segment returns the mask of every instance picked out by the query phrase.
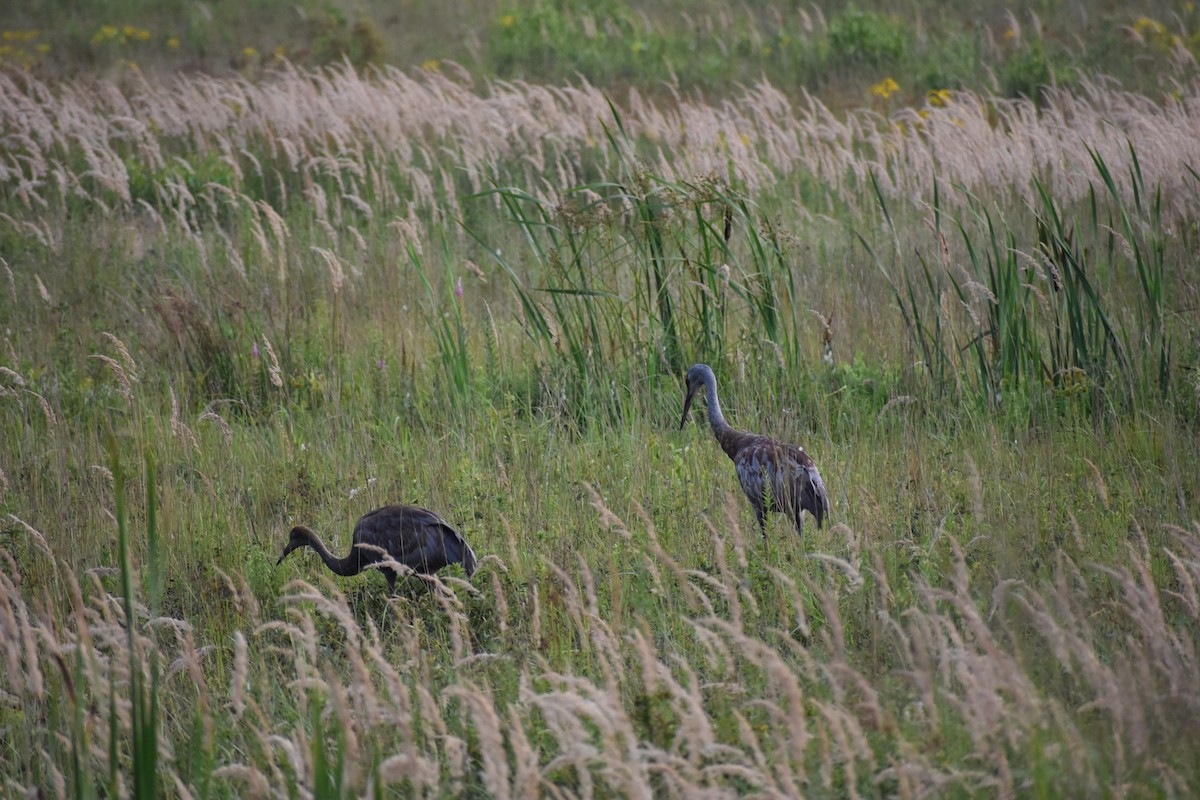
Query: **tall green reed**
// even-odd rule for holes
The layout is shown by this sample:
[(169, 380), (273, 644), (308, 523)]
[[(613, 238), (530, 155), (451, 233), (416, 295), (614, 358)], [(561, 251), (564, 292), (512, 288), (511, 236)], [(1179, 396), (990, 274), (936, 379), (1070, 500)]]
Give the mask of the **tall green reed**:
[(795, 366), (800, 358), (798, 321), (790, 305), (796, 294), (796, 276), (787, 253), (788, 235), (760, 216), (755, 205), (726, 181), (711, 175), (688, 181), (671, 181), (652, 173), (631, 155), (636, 146), (617, 119), (615, 130), (609, 129), (609, 144), (618, 155), (616, 179), (568, 188), (557, 204), (514, 186), (497, 186), (471, 196), (474, 201), (495, 201), (524, 244), (516, 257), (503, 255), (480, 229), (463, 225), (510, 279), (527, 335), (554, 367), (565, 369), (575, 385), (595, 389), (611, 384), (614, 374), (632, 382), (679, 374), (694, 360), (726, 363), (738, 349), (751, 352), (769, 351), (786, 365)]
[[(158, 795), (158, 739), (160, 720), (158, 654), (146, 651), (146, 641), (138, 635), (137, 581), (131, 554), (124, 472), (121, 464), (116, 437), (110, 432), (108, 441), (110, 465), (113, 480), (115, 513), (117, 522), (122, 601), (128, 648), (130, 737), (127, 744), (130, 767), (129, 784), (135, 798), (151, 798)], [(144, 583), (147, 592), (149, 619), (158, 616), (162, 591), (157, 522), (154, 457), (147, 451), (145, 460), (146, 526), (146, 555)], [(87, 769), (89, 744), (82, 717), (82, 697), (76, 697), (72, 744), (75, 797), (94, 797), (96, 776)], [(107, 797), (118, 795), (122, 737), (115, 682), (109, 686), (109, 726), (108, 783), (103, 792)], [(81, 647), (77, 650), (75, 686), (84, 686), (82, 652)], [(148, 663), (149, 677), (142, 666)]]
[[(454, 301), (448, 305), (439, 298), (446, 296), (431, 282), (422, 254), (410, 242), (406, 247), (407, 254), (425, 289), (427, 302), (423, 307), (424, 313), (437, 350), (437, 362), (445, 382), (445, 393), (448, 398), (458, 403), (472, 400), (474, 373), (471, 366), (468, 336), (460, 300), (452, 283), (453, 277), (448, 270), (444, 276), (444, 292), (456, 294)], [(443, 237), (443, 262), (449, 264), (451, 260), (446, 243)]]
[[(1162, 230), (1160, 193), (1151, 201), (1132, 146), (1129, 179), (1134, 200), (1130, 208), (1104, 160), (1092, 149), (1092, 158), (1107, 195), (1090, 194), (1090, 225), (1082, 225), (1078, 213), (1066, 208), (1043, 182), (1034, 180), (1035, 200), (1028, 206), (1033, 232), (1024, 236), (992, 205), (966, 192), (965, 211), (951, 219), (935, 182), (933, 198), (935, 267), (918, 247), (919, 275), (904, 269), (899, 277), (887, 276), (908, 333), (936, 392), (941, 393), (952, 387), (992, 403), (1002, 402), (1006, 390), (1028, 394), (1042, 386), (1061, 396), (1086, 395), (1094, 414), (1107, 409), (1127, 409), (1151, 394), (1168, 395), (1171, 381), (1171, 337), (1165, 322), (1165, 238)], [(967, 258), (962, 266), (953, 263), (943, 225), (950, 227)], [(890, 221), (887, 202), (876, 187), (876, 200)], [(882, 263), (864, 236), (858, 238), (878, 265)], [(1086, 244), (1080, 241), (1081, 230), (1091, 236)]]

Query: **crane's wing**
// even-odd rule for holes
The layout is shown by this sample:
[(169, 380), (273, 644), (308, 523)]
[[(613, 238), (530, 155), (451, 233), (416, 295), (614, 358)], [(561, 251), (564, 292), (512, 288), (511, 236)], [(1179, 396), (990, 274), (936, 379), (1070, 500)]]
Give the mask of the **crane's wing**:
[(769, 440), (759, 437), (743, 444), (732, 457), (741, 488), (755, 509), (760, 513), (765, 509), (768, 494), (767, 487), (770, 486), (770, 498), (774, 504), (780, 497), (776, 489), (777, 484), (775, 462)]
[(361, 518), (355, 530), (355, 542), (383, 548), (396, 560), (423, 574), (431, 574), (452, 563), (461, 563), (469, 578), (474, 572), (478, 562), (475, 554), (457, 529), (435, 512), (417, 506), (397, 504), (376, 509)]
[(790, 490), (798, 500), (800, 507), (812, 514), (819, 528), (823, 526), (824, 517), (829, 513), (831, 506), (826, 488), (814, 462), (803, 448), (786, 444), (788, 457), (792, 467), (790, 474), (791, 485)]
[(466, 541), (461, 532), (443, 518), (433, 513), (428, 512), (436, 519), (436, 523), (431, 523), (427, 528), (431, 533), (436, 535), (431, 541), (431, 547), (437, 548), (445, 559), (445, 564), (456, 563), (461, 563), (468, 578), (472, 577), (477, 567), (477, 558), (473, 550)]

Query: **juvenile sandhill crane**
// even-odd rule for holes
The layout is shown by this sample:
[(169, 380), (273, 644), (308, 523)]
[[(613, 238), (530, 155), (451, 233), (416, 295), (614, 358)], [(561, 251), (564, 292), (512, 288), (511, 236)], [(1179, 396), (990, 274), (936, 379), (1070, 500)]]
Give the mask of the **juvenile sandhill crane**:
[[(294, 550), (307, 546), (315, 550), (334, 573), (343, 576), (355, 575), (389, 557), (421, 574), (431, 575), (449, 564), (461, 563), (468, 578), (474, 574), (477, 564), (476, 556), (459, 531), (434, 512), (412, 505), (394, 504), (371, 511), (360, 518), (354, 528), (350, 553), (342, 559), (332, 555), (318, 535), (306, 526), (296, 526), (291, 530), (289, 541), (278, 561), (277, 566)], [(394, 594), (398, 573), (394, 568), (381, 567)]]
[(735, 429), (727, 423), (721, 411), (714, 373), (707, 364), (696, 364), (689, 369), (686, 376), (686, 394), (680, 429), (686, 424), (689, 409), (695, 395), (702, 389), (706, 398), (708, 417), (715, 438), (735, 465), (740, 485), (754, 509), (761, 532), (766, 537), (766, 515), (769, 511), (787, 513), (793, 520), (798, 533), (803, 534), (802, 509), (814, 515), (819, 529), (830, 509), (830, 501), (824, 484), (813, 461), (804, 449), (763, 436)]

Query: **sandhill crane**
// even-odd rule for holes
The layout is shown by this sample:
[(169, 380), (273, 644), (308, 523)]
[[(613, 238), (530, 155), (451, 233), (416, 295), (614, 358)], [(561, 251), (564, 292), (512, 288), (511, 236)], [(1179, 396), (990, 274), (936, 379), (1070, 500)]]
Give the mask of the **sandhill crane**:
[[(449, 564), (461, 563), (469, 579), (477, 567), (477, 557), (459, 531), (434, 512), (413, 505), (395, 504), (373, 510), (360, 518), (354, 528), (350, 553), (342, 559), (332, 555), (317, 534), (307, 527), (297, 526), (291, 530), (289, 541), (278, 561), (277, 566), (294, 550), (306, 546), (315, 550), (334, 573), (343, 576), (355, 575), (389, 557), (421, 574), (431, 575)], [(381, 567), (394, 594), (398, 574), (396, 569)]]
[(825, 515), (829, 512), (830, 502), (826, 489), (813, 461), (804, 449), (763, 436), (735, 429), (727, 423), (721, 411), (714, 373), (707, 364), (696, 364), (689, 369), (686, 376), (686, 394), (680, 429), (686, 424), (689, 408), (697, 392), (703, 390), (706, 398), (708, 417), (715, 438), (735, 465), (741, 487), (753, 506), (762, 535), (766, 536), (766, 513), (782, 512), (792, 517), (798, 533), (803, 535), (802, 510), (806, 510), (815, 517), (818, 527), (822, 527)]

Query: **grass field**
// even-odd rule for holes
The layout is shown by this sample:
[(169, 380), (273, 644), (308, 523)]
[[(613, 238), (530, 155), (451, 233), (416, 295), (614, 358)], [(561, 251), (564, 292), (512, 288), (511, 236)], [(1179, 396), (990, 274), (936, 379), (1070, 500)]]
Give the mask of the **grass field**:
[[(535, 36), (617, 70), (575, 66), (583, 77), (502, 62), (496, 48), (535, 54), (534, 43), (489, 35), (424, 69), (257, 61), (239, 74), (223, 70), (202, 30), (144, 70), (86, 57), (0, 71), (0, 650), (0, 760), (4, 796), (925, 797), (1191, 797), (1200, 787), (1200, 117), (1191, 5), (1144, 9), (1160, 31), (1122, 9), (988, 8), (985, 18), (1041, 26), (1048, 50), (1070, 60), (1070, 80), (1024, 86), (954, 69), (936, 29), (884, 60), (820, 61), (852, 31), (883, 49), (899, 19), (866, 2), (862, 11), (812, 8), (813, 48), (780, 73), (732, 50), (732, 68), (704, 77), (704, 53), (655, 61), (678, 82), (638, 87), (588, 30), (603, 9), (574, 16), (548, 3)], [(697, 413), (679, 430), (686, 367), (712, 364), (732, 423), (805, 446), (832, 494), (831, 524), (798, 534), (777, 517), (762, 540), (732, 468)], [(306, 550), (275, 566), (293, 524), (312, 526), (341, 554), (359, 515), (388, 502), (418, 502), (456, 522), (483, 561), (471, 581), (455, 565), (429, 581), (409, 577), (390, 598), (382, 575), (335, 578)], [(688, 37), (636, 6), (610, 24), (654, 33), (664, 53)], [(1169, 53), (1104, 55), (1095, 31), (1119, 29)], [(479, 3), (478, 16), (516, 37), (524, 10)], [(27, 30), (52, 30), (69, 12), (51, 3), (22, 11)], [(460, 7), (413, 7), (434, 36)], [(415, 46), (380, 22), (381, 56)], [(1123, 74), (1126, 57), (1158, 65), (1150, 78)], [(261, 22), (276, 7), (248, 3), (239, 12)], [(912, 79), (919, 65), (948, 65), (943, 77)], [(301, 26), (290, 34), (315, 49), (321, 39)], [(103, 8), (114, 24), (143, 8)], [(1056, 34), (1088, 17), (1069, 47)], [(746, 31), (773, 12), (753, 4)], [(1000, 26), (992, 56), (1009, 58)]]

